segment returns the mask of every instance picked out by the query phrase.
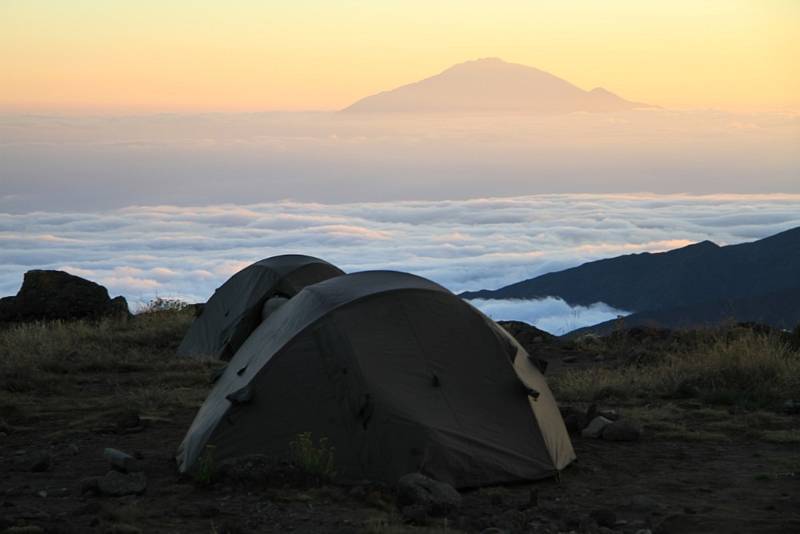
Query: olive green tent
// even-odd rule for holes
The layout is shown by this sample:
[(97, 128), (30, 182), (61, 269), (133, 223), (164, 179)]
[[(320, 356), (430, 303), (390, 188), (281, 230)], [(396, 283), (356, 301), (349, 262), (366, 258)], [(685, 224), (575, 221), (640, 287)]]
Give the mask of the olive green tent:
[(267, 300), (277, 296), (287, 298), (293, 296), (305, 286), (344, 274), (340, 269), (320, 259), (302, 255), (282, 255), (268, 258), (255, 263), (236, 273), (218, 289), (205, 305), (201, 314), (193, 323), (178, 348), (177, 356), (228, 360), (236, 351), (261, 321), (263, 308)]
[(176, 454), (180, 472), (193, 472), (200, 468), (207, 450), (213, 450), (214, 466), (228, 459), (256, 454), (278, 459), (289, 457), (291, 441), (300, 433), (311, 432), (314, 438), (326, 437), (335, 448), (335, 467), (342, 478), (395, 481), (405, 473), (418, 471), (461, 488), (549, 477), (567, 465), (575, 456), (557, 405), (541, 373), (509, 334), (469, 304), (433, 282), (405, 273), (378, 271), (349, 274), (308, 286), (263, 321), (235, 354), (198, 413)]

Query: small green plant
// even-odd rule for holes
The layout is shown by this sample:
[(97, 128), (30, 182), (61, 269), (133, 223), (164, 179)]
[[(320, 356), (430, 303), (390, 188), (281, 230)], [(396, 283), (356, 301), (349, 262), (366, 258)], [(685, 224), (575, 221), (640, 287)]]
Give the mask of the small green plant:
[(197, 482), (204, 485), (209, 485), (213, 482), (214, 462), (214, 453), (215, 445), (206, 445), (205, 449), (198, 463), (198, 469), (195, 476)]
[(178, 298), (169, 298), (157, 297), (144, 304), (139, 312), (143, 314), (162, 312), (174, 312), (181, 311), (190, 306), (190, 304)]
[(293, 463), (304, 472), (316, 478), (320, 481), (325, 481), (333, 479), (336, 474), (334, 460), (334, 447), (330, 445), (326, 437), (321, 437), (316, 446), (310, 432), (304, 432), (299, 434), (290, 443), (290, 450)]

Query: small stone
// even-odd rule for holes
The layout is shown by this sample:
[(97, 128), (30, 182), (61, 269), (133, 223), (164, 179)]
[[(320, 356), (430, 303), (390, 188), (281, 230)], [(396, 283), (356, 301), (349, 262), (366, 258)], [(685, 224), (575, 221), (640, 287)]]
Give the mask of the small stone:
[(602, 416), (598, 416), (593, 418), (589, 424), (582, 430), (581, 435), (587, 438), (599, 438), (603, 432), (606, 427), (612, 423), (612, 421)]
[(37, 492), (36, 491), (36, 495), (42, 498), (46, 498), (48, 496), (48, 492), (45, 490), (41, 490)]
[(461, 505), (461, 495), (450, 485), (433, 479), (419, 473), (410, 473), (400, 478), (397, 485), (398, 493), (398, 502), (399, 506), (422, 505), (426, 510), (427, 514), (437, 516), (447, 514)]
[(119, 450), (111, 448), (106, 448), (104, 451), (104, 457), (109, 463), (113, 470), (114, 469), (126, 473), (141, 470), (138, 461), (132, 456)]
[(604, 440), (615, 441), (635, 441), (639, 439), (641, 435), (641, 429), (636, 423), (626, 420), (620, 420), (608, 425), (602, 430), (602, 437)]

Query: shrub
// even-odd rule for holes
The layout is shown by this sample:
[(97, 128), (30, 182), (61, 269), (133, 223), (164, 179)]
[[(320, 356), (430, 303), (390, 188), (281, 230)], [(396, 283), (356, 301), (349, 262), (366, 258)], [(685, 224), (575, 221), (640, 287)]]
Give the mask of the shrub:
[(202, 485), (210, 485), (213, 481), (214, 467), (214, 452), (215, 446), (211, 445), (206, 445), (205, 449), (198, 463), (198, 468), (195, 474), (195, 480)]
[(310, 432), (299, 433), (290, 443), (290, 450), (293, 463), (305, 473), (314, 477), (320, 481), (327, 481), (335, 478), (334, 449), (328, 442), (326, 437), (319, 438), (318, 445), (315, 445), (312, 436)]
[(139, 311), (140, 314), (144, 314), (161, 312), (180, 311), (192, 305), (178, 298), (167, 298), (157, 297), (145, 303)]
[(140, 315), (129, 321), (104, 320), (97, 322), (77, 321), (65, 322), (59, 321), (16, 324), (0, 331), (0, 390), (15, 392), (56, 392), (63, 386), (76, 382), (73, 373), (129, 373), (157, 367), (181, 366), (186, 363), (171, 359), (192, 318), (191, 313), (173, 313)]

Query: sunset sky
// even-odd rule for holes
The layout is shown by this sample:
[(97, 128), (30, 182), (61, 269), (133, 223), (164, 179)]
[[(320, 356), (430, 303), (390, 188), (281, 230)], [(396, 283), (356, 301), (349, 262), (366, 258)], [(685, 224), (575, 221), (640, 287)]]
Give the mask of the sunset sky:
[(360, 1), (214, 1), (0, 0), (0, 112), (102, 113), (172, 111), (230, 111), (339, 109), (363, 96), (433, 75), (453, 64), (480, 57), (494, 56), (546, 70), (587, 90), (600, 85), (628, 99), (674, 108), (716, 108), (739, 111), (800, 110), (800, 2), (793, 0), (747, 0), (643, 2), (639, 0), (577, 0), (553, 2), (448, 0)]

